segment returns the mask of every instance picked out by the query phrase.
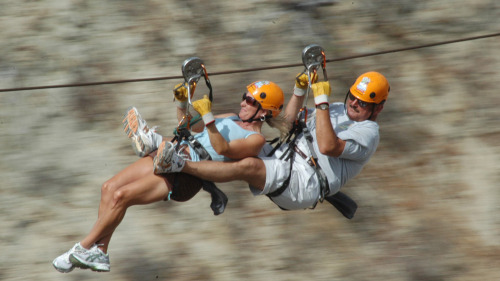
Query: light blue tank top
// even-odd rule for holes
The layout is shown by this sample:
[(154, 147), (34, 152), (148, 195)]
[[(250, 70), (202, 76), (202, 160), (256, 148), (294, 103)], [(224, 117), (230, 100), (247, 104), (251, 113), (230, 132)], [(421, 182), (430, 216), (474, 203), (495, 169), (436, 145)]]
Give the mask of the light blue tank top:
[[(218, 119), (215, 119), (215, 124), (218, 130), (225, 140), (229, 142), (233, 140), (246, 138), (251, 135), (256, 134), (258, 132), (246, 130), (241, 127), (235, 122), (241, 120), (236, 116), (230, 116), (230, 117)], [(221, 155), (217, 154), (214, 149), (210, 142), (209, 136), (206, 127), (203, 131), (193, 136), (207, 151), (210, 155), (213, 161), (227, 161), (231, 160), (231, 159)], [(199, 155), (191, 147), (190, 151), (191, 161), (200, 161)]]

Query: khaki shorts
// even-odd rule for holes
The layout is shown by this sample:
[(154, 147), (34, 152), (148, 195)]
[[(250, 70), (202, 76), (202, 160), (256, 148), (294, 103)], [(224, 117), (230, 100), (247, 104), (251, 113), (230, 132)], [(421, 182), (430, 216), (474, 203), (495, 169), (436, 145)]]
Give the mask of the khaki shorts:
[[(314, 206), (317, 202), (320, 196), (320, 185), (312, 167), (302, 158), (296, 155), (292, 168), (290, 180), (288, 188), (280, 195), (272, 198), (273, 202), (282, 208), (287, 210), (304, 209)], [(289, 176), (290, 170), (290, 161), (281, 160), (275, 157), (263, 157), (262, 159), (266, 168), (266, 183), (263, 191), (250, 187), (251, 190), (254, 195), (265, 195), (274, 191), (280, 188)]]

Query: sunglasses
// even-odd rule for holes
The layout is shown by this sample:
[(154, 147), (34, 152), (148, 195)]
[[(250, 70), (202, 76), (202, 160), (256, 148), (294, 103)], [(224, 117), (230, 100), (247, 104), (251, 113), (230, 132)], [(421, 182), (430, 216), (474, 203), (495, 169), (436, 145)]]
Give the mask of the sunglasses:
[(246, 93), (243, 93), (242, 101), (243, 100), (245, 100), (247, 104), (249, 104), (253, 106), (254, 106), (258, 103), (256, 99), (251, 95), (250, 95), (245, 92)]
[(364, 108), (368, 106), (370, 103), (371, 105), (371, 103), (363, 101), (357, 98), (349, 91), (349, 94), (348, 95), (350, 100), (353, 101), (357, 100), (358, 103), (360, 107)]

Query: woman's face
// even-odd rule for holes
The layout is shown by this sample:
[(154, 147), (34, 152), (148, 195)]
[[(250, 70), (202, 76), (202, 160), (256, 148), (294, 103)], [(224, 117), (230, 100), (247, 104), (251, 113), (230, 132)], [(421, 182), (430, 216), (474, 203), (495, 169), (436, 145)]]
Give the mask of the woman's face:
[[(245, 120), (252, 118), (257, 119), (261, 117), (261, 116), (265, 114), (264, 110), (260, 108), (259, 103), (254, 99), (252, 95), (247, 92), (243, 96), (242, 101), (240, 104), (241, 107), (239, 115), (240, 119)], [(257, 110), (258, 112), (259, 113), (255, 114)]]

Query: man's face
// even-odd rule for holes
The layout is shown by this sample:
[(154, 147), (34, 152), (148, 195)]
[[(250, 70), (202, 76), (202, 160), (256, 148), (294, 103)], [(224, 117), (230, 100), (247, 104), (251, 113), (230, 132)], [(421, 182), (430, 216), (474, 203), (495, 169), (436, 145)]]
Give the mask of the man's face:
[(372, 103), (367, 103), (362, 101), (358, 99), (350, 93), (347, 95), (349, 96), (346, 102), (347, 113), (349, 118), (354, 121), (360, 122), (368, 119), (372, 113), (376, 105)]

